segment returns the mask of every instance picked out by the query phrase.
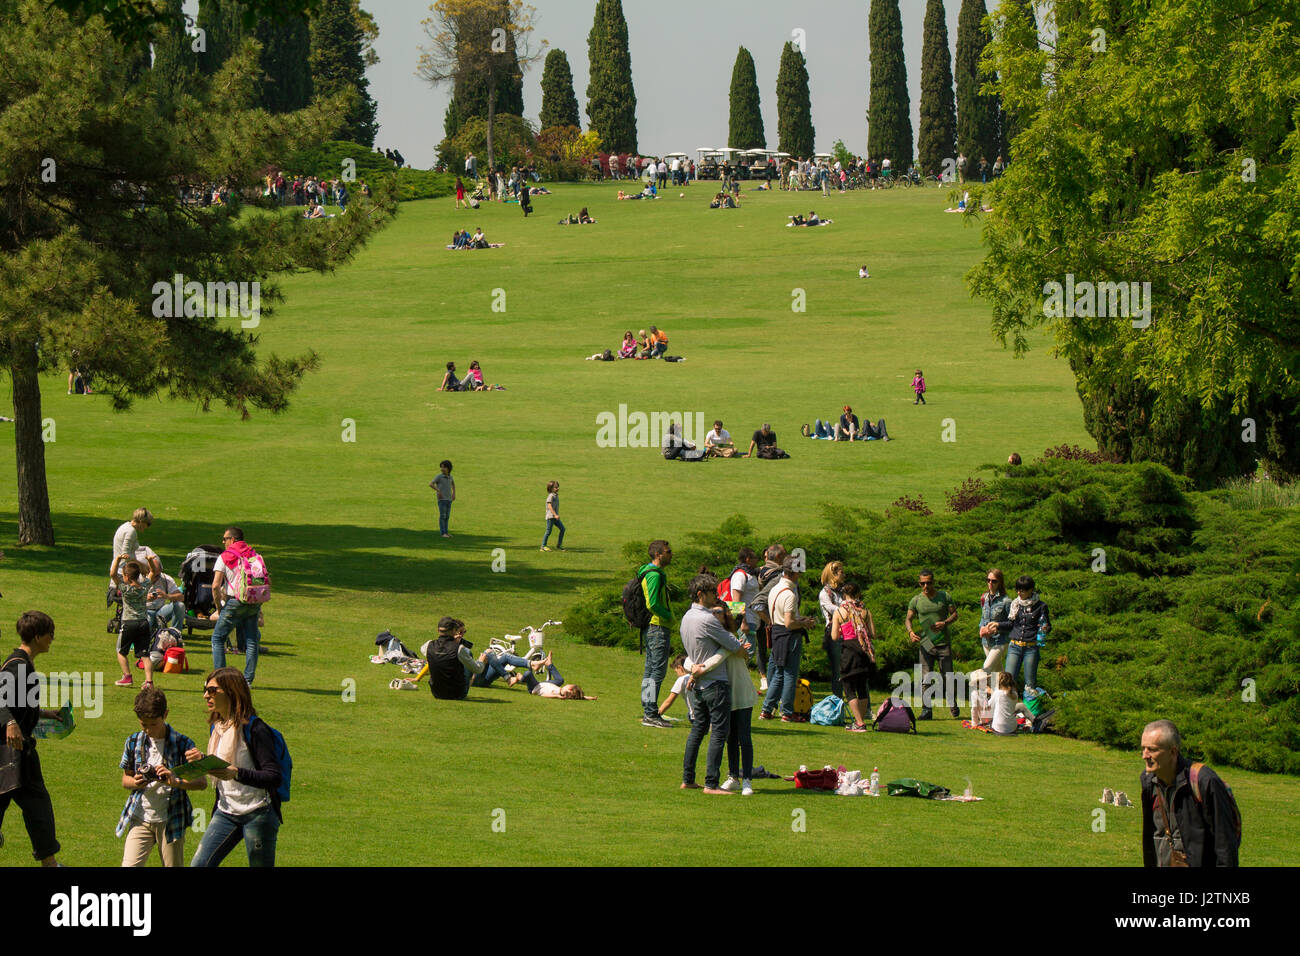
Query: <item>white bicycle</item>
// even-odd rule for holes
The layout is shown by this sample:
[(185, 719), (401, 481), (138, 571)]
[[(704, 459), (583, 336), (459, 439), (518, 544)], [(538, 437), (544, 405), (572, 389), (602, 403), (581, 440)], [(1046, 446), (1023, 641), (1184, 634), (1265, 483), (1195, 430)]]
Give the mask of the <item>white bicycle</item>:
[[(488, 654), (502, 654), (524, 658), (531, 663), (545, 659), (547, 655), (544, 645), (544, 631), (546, 627), (562, 625), (562, 621), (548, 620), (538, 627), (525, 626), (522, 634), (508, 634), (490, 640), (487, 649)], [(521, 655), (517, 653), (516, 646), (518, 642), (527, 639), (527, 651)], [(505, 670), (513, 673), (516, 668), (514, 664), (507, 664)]]

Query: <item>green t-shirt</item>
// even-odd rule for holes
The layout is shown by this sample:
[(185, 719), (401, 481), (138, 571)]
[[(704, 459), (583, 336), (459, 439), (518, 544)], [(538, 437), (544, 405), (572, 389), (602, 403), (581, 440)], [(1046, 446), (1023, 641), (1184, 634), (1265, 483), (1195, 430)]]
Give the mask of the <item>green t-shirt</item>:
[(928, 637), (934, 645), (946, 645), (949, 640), (947, 628), (936, 632), (931, 625), (948, 617), (953, 602), (946, 591), (937, 590), (933, 600), (926, 597), (924, 593), (919, 593), (912, 598), (908, 609), (914, 613), (913, 633), (923, 638)]

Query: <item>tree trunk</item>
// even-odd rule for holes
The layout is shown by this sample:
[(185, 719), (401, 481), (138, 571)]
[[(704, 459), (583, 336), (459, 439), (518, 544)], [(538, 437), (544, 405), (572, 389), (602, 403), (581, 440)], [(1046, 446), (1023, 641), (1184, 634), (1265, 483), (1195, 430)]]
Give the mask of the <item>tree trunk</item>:
[(20, 545), (54, 545), (54, 540), (46, 476), (40, 389), (38, 376), (39, 360), (34, 343), (14, 343), (10, 353), (10, 370), (13, 389)]
[(495, 174), (493, 138), (496, 94), (496, 84), (494, 75), (489, 71), (488, 78), (489, 86), (487, 127), (486, 140), (489, 177)]

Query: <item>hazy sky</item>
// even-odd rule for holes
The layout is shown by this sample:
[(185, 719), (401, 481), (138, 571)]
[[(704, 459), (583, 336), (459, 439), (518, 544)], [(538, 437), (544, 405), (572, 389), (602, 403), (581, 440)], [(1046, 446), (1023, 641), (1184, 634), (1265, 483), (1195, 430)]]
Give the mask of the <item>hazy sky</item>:
[[(768, 148), (777, 149), (775, 86), (782, 46), (797, 28), (804, 31), (817, 150), (829, 152), (834, 139), (843, 139), (852, 152), (865, 154), (869, 73), (868, 0), (818, 0), (802, 3), (748, 0), (622, 0), (629, 31), (640, 151), (652, 155), (726, 145), (730, 79), (739, 45), (749, 49), (755, 60)], [(429, 15), (430, 0), (362, 0), (377, 20), (381, 33), (376, 46), (381, 62), (368, 72), (381, 126), (376, 145), (399, 148), (408, 163), (424, 168), (433, 164), (450, 88), (433, 88), (415, 75), (420, 45), (428, 40), (419, 22)], [(536, 10), (536, 36), (565, 51), (573, 71), (575, 91), (586, 127), (587, 39), (593, 20), (596, 0), (532, 0)], [(918, 119), (921, 51), (925, 0), (900, 0), (914, 136)], [(536, 123), (541, 107), (540, 62), (524, 76), (525, 117)], [(945, 0), (950, 48), (955, 48), (959, 0)]]

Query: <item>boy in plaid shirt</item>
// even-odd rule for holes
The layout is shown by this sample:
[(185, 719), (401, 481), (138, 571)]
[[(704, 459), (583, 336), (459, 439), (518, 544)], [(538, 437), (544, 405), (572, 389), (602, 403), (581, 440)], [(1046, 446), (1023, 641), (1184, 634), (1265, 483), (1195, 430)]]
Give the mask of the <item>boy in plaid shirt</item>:
[(177, 732), (165, 720), (168, 712), (165, 694), (155, 687), (145, 687), (136, 697), (134, 708), (142, 729), (127, 738), (120, 765), (123, 771), (122, 786), (130, 792), (115, 831), (118, 837), (126, 836), (123, 867), (141, 867), (145, 865), (153, 848), (157, 844), (163, 867), (184, 867), (184, 837), (192, 821), (192, 806), (186, 791), (206, 789), (206, 774), (188, 782), (175, 777), (169, 769), (185, 763), (185, 753), (196, 746), (191, 739)]

